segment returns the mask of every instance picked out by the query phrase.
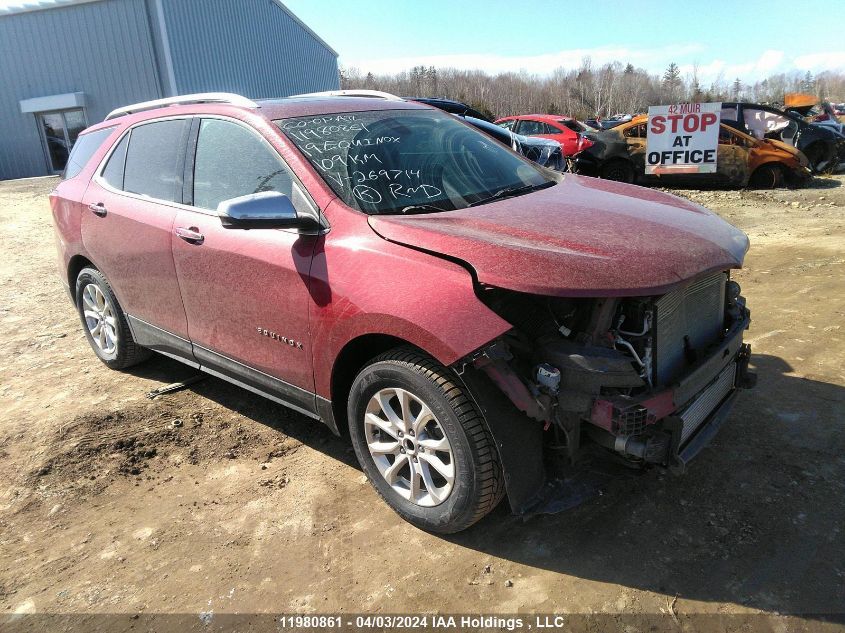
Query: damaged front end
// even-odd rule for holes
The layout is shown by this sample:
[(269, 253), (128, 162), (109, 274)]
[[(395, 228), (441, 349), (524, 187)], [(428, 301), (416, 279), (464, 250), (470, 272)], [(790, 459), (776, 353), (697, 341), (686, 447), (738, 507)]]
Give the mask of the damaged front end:
[(725, 418), (738, 389), (753, 386), (754, 376), (748, 372), (749, 346), (741, 341), (751, 319), (738, 285), (723, 271), (685, 282), (664, 295), (629, 298), (575, 298), (543, 297), (488, 287), (478, 289), (482, 301), (515, 327), (491, 344), (462, 360), (456, 367), (487, 418), (499, 450), (512, 509), (519, 515), (535, 511), (554, 476), (546, 465), (559, 460), (575, 468), (598, 451), (628, 466), (660, 465), (678, 472), (708, 443)]

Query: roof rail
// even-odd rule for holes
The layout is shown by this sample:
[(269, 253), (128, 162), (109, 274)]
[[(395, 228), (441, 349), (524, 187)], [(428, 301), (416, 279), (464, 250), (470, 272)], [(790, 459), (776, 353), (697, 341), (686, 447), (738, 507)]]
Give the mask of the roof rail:
[(170, 97), (138, 103), (114, 109), (103, 120), (108, 120), (125, 115), (173, 105), (208, 103), (219, 103), (257, 109), (258, 105), (253, 101), (240, 95), (220, 92), (201, 93)]
[(348, 89), (344, 90), (337, 90), (291, 95), (290, 98), (307, 97), (355, 97), (376, 98), (394, 101), (405, 101), (401, 97), (382, 91), (362, 89)]

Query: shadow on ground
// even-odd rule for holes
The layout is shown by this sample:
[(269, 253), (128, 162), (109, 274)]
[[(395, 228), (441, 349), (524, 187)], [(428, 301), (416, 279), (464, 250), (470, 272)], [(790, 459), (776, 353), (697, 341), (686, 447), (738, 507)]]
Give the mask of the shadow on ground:
[[(336, 436), (323, 424), (274, 402), (210, 375), (201, 374), (204, 380), (189, 385), (187, 389), (230, 410), (279, 432), (313, 448), (349, 466), (360, 468), (347, 440)], [(152, 359), (127, 371), (136, 376), (168, 384), (181, 381), (201, 373), (182, 363), (160, 355), (155, 355)]]
[[(713, 444), (699, 456), (685, 476), (677, 477), (654, 470), (644, 476), (613, 482), (598, 498), (567, 512), (524, 520), (510, 515), (506, 502), (473, 528), (445, 539), (458, 546), (552, 572), (700, 601), (737, 603), (767, 611), (802, 614), (841, 614), (845, 609), (845, 504), (843, 498), (845, 491), (845, 388), (790, 375), (791, 367), (777, 356), (755, 355), (752, 361), (760, 377), (757, 389), (741, 394), (731, 417)], [(193, 391), (262, 424), (278, 430), (343, 463), (358, 467), (346, 441), (333, 435), (322, 425), (212, 377), (190, 387)], [(152, 361), (133, 373), (170, 383), (194, 372), (166, 359)]]

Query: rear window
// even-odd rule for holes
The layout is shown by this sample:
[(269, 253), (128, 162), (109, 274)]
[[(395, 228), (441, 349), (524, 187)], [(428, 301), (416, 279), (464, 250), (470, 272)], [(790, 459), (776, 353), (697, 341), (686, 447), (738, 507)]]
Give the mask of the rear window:
[(64, 171), (61, 178), (65, 180), (73, 178), (79, 174), (97, 150), (117, 126), (113, 126), (85, 134), (79, 136), (73, 146)]
[(570, 119), (566, 120), (559, 120), (558, 123), (563, 126), (575, 132), (580, 133), (585, 131), (589, 131), (585, 125), (576, 120)]
[(182, 154), (189, 123), (187, 119), (175, 119), (146, 123), (131, 129), (125, 163), (123, 186), (124, 191), (162, 200), (173, 201), (181, 200), (182, 178)]

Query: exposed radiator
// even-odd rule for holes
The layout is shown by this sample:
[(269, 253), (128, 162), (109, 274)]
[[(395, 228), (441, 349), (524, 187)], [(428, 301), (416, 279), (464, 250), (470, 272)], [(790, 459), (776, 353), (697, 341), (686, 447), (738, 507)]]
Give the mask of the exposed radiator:
[(681, 434), (681, 444), (685, 443), (695, 431), (713, 411), (716, 407), (733, 388), (736, 374), (736, 362), (731, 362), (719, 375), (716, 380), (701, 392), (697, 397), (680, 415), (683, 422)]
[(724, 330), (725, 291), (726, 277), (725, 273), (715, 273), (669, 293), (655, 301), (655, 349), (653, 358), (657, 385), (666, 385), (682, 373), (687, 364), (687, 346), (694, 352), (699, 351), (720, 338)]

